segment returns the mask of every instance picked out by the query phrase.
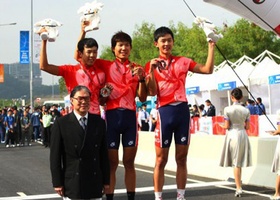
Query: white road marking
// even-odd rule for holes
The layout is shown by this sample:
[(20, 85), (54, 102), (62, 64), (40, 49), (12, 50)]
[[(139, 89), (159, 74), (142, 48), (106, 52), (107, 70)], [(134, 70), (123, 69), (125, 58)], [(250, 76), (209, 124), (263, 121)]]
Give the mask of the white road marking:
[[(187, 183), (186, 188), (196, 188), (213, 186), (215, 187), (222, 188), (230, 190), (235, 190), (235, 188), (229, 187), (227, 186), (236, 184), (234, 182), (222, 181), (205, 182), (193, 179), (188, 179), (189, 182), (194, 182), (192, 183)], [(48, 199), (52, 199), (61, 197), (59, 195), (54, 193), (54, 194), (34, 195), (27, 195), (22, 192), (18, 192), (16, 193), (20, 196), (8, 197), (0, 197), (0, 200), (31, 200)], [(152, 191), (152, 193), (154, 189), (153, 186), (149, 186), (151, 187), (146, 187), (136, 188), (136, 192), (140, 193), (141, 192), (147, 192)], [(269, 195), (263, 194), (256, 192), (245, 190), (243, 190), (244, 193), (251, 194), (255, 195), (269, 198), (271, 196)], [(176, 189), (176, 185), (166, 185), (162, 188), (165, 190), (172, 190)], [(153, 170), (147, 170), (139, 168), (136, 168), (137, 171), (153, 174)], [(116, 189), (114, 193), (119, 194), (126, 193), (126, 189)], [(175, 178), (177, 177), (169, 174), (165, 174), (166, 177)], [(123, 164), (118, 166), (123, 167)]]

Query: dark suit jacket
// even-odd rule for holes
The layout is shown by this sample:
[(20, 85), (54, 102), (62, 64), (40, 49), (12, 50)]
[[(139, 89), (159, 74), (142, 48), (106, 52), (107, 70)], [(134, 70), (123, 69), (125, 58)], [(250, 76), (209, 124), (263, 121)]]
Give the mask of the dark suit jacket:
[(64, 186), (65, 196), (74, 199), (102, 198), (102, 193), (103, 185), (109, 185), (110, 176), (110, 172), (107, 147), (105, 136), (106, 128), (104, 120), (98, 115), (88, 114), (87, 128), (85, 132), (73, 112), (65, 116), (58, 118), (53, 125), (50, 150), (50, 165), (53, 187)]

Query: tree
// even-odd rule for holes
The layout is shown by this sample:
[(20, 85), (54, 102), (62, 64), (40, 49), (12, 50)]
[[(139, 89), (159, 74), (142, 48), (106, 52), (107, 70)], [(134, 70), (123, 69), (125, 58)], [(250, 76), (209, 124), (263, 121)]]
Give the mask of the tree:
[[(222, 33), (224, 37), (217, 42), (217, 47), (215, 50), (215, 65), (218, 65), (226, 59), (235, 62), (244, 55), (254, 58), (264, 51), (266, 49), (279, 55), (280, 53), (279, 45), (280, 41), (274, 33), (270, 31), (266, 31), (244, 19), (239, 19), (233, 26), (223, 27), (221, 28), (217, 27), (217, 31)], [(180, 22), (176, 25), (171, 20), (169, 27), (173, 31), (175, 43), (172, 54), (176, 56), (180, 55), (188, 57), (199, 63), (205, 63), (207, 58), (208, 50), (207, 41), (203, 30), (195, 24), (190, 28), (189, 28), (184, 24)], [(153, 34), (156, 28), (154, 24), (149, 24), (148, 22), (144, 22), (140, 25), (136, 25), (132, 37), (132, 44), (133, 48), (130, 57), (131, 61), (144, 65), (148, 61), (158, 56), (158, 50), (154, 47)], [(110, 47), (106, 47), (101, 54), (101, 58), (113, 60), (114, 58)]]
[(59, 90), (61, 95), (66, 95), (68, 92), (66, 86), (65, 81), (63, 77), (62, 77), (58, 80), (59, 84)]

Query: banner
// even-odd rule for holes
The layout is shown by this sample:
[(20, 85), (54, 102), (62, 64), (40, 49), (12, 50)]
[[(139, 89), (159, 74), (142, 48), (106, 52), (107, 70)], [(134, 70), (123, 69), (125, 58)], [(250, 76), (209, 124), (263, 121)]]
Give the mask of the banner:
[(29, 60), (29, 31), (20, 31), (20, 63), (23, 64), (29, 64), (30, 61)]
[(0, 64), (0, 83), (3, 83), (4, 81), (4, 65), (2, 64)]
[(196, 87), (192, 87), (186, 88), (186, 92), (188, 95), (191, 94), (195, 94), (200, 92), (200, 88), (198, 86)]
[(236, 81), (232, 81), (232, 82), (219, 83), (218, 86), (218, 91), (226, 90), (230, 90), (236, 88)]
[(34, 46), (33, 51), (33, 63), (39, 63), (40, 57), (40, 53), (41, 45), (42, 41), (39, 35), (40, 34), (34, 33), (34, 37), (32, 38), (34, 38), (33, 42), (34, 40), (33, 48)]

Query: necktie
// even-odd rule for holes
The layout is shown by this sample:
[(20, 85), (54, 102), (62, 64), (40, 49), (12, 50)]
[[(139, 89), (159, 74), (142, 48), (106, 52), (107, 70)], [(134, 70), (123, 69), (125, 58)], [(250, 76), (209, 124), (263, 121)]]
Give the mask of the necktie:
[(144, 115), (145, 119), (147, 119), (147, 115), (146, 111), (144, 111)]
[(86, 130), (86, 125), (85, 120), (86, 122), (86, 117), (81, 117), (80, 119), (80, 123), (83, 129)]

